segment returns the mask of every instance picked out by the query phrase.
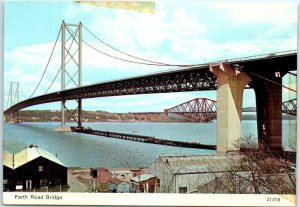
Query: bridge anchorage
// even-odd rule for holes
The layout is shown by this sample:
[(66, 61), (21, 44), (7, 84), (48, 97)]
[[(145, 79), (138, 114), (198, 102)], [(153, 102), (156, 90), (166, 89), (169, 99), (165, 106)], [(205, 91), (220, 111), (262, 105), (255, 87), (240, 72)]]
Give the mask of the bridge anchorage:
[[(64, 91), (70, 83), (76, 87), (82, 87), (82, 26), (81, 21), (78, 25), (76, 24), (68, 24), (63, 21), (61, 27), (61, 61), (61, 91)], [(67, 131), (71, 131), (70, 127), (65, 126), (66, 118), (66, 112), (68, 115), (67, 120), (71, 120), (75, 121), (79, 127), (83, 126), (81, 121), (82, 117), (82, 98), (75, 99), (77, 103), (77, 107), (75, 110), (71, 111), (68, 109), (66, 103), (67, 99), (63, 96), (61, 96), (61, 126), (54, 131), (61, 131), (59, 132)], [(66, 83), (66, 75), (70, 79)], [(77, 81), (75, 79), (77, 75)], [(69, 60), (66, 59), (69, 58)]]

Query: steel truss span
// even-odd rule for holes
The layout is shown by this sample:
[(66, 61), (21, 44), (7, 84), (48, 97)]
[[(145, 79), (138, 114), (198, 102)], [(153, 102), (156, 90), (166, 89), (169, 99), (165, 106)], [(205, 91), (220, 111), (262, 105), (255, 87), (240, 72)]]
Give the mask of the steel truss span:
[(87, 86), (70, 89), (40, 96), (29, 99), (19, 103), (6, 110), (5, 113), (9, 113), (17, 111), (27, 107), (39, 104), (67, 100), (72, 100), (82, 98), (88, 98), (112, 96), (143, 94), (159, 93), (176, 92), (191, 91), (212, 90), (216, 90), (216, 78), (208, 69), (208, 65), (200, 67), (196, 67), (161, 73), (150, 75), (131, 78), (95, 84)]
[[(166, 115), (171, 114), (177, 114), (177, 115), (189, 118), (196, 122), (209, 122), (217, 117), (217, 101), (211, 99), (205, 98), (196, 98), (191, 100), (173, 107), (168, 109), (165, 109), (164, 111)], [(297, 115), (297, 99), (291, 99), (293, 100), (286, 101), (282, 103), (282, 113), (283, 113), (295, 116)], [(254, 107), (247, 107), (242, 109), (242, 112), (256, 112), (256, 108)]]
[(282, 109), (283, 113), (284, 113), (295, 116), (297, 115), (297, 99), (291, 99), (293, 100), (286, 101), (282, 103)]
[(165, 109), (165, 112), (168, 116), (168, 113), (171, 113), (190, 118), (195, 121), (198, 122), (208, 122), (216, 118), (217, 115), (216, 110), (216, 102), (217, 101), (206, 98), (197, 98), (178, 105), (169, 109)]

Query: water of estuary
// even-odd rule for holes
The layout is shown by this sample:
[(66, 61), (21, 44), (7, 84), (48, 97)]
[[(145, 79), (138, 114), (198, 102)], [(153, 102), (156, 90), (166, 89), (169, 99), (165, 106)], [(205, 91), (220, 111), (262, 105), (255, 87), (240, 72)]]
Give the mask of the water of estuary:
[[(77, 133), (63, 132), (54, 132), (54, 129), (59, 127), (60, 123), (56, 122), (25, 122), (18, 124), (4, 124), (4, 150), (15, 153), (27, 147), (31, 144), (35, 144), (57, 156), (66, 166), (89, 167), (128, 167), (146, 167), (160, 155), (184, 155), (215, 154), (216, 151), (200, 149), (196, 149), (176, 147), (130, 141)], [(95, 123), (84, 123), (84, 127), (90, 127), (94, 129), (135, 134), (151, 136), (158, 138), (191, 142), (198, 142), (204, 144), (216, 144), (216, 122), (204, 123), (166, 123), (120, 122), (97, 122)], [(283, 120), (283, 144), (287, 146), (296, 139), (296, 121)], [(252, 120), (243, 120), (242, 125), (242, 136), (250, 134), (257, 137), (256, 121)]]

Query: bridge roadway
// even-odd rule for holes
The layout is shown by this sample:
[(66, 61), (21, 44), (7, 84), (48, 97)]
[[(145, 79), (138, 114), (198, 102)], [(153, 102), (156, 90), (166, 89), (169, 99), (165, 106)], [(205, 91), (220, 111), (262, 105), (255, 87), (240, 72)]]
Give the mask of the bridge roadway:
[[(51, 93), (31, 98), (18, 103), (4, 111), (5, 115), (16, 112), (24, 108), (35, 105), (59, 101), (66, 100), (83, 99), (99, 97), (128, 95), (177, 92), (188, 91), (217, 90), (217, 78), (210, 70), (210, 63), (193, 67), (174, 70), (164, 72), (141, 76), (105, 82), (65, 90)], [(264, 74), (274, 74), (274, 71), (279, 72), (283, 75), (292, 70), (296, 70), (297, 62), (297, 55), (296, 51), (288, 51), (286, 52), (276, 53), (276, 55), (269, 55), (253, 56), (239, 59), (227, 60), (226, 63), (232, 66), (237, 65), (242, 66), (241, 71), (256, 73), (260, 74), (262, 69), (265, 69)], [(254, 79), (257, 78), (250, 74), (248, 75)]]
[(129, 134), (116, 132), (106, 131), (94, 130), (90, 128), (76, 127), (71, 127), (72, 132), (73, 132), (96, 135), (101, 136), (114, 138), (119, 139), (134, 141), (147, 143), (163, 145), (174, 146), (181, 147), (194, 148), (203, 149), (216, 150), (216, 145), (211, 145), (203, 144), (192, 142), (188, 142), (178, 141), (163, 139), (158, 139), (154, 137), (139, 135), (133, 134)]

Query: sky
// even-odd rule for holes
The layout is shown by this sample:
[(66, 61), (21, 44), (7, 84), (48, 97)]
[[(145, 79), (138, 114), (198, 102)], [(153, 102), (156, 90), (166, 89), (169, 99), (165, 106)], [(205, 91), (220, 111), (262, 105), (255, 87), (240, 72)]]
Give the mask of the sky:
[[(190, 0), (185, 1), (173, 0), (154, 1), (155, 9), (153, 13), (147, 13), (118, 9), (107, 8), (75, 3), (71, 1), (54, 1), (50, 2), (26, 1), (6, 1), (4, 5), (4, 106), (6, 108), (10, 81), (18, 81), (21, 89), (20, 96), (21, 100), (29, 97), (38, 83), (46, 66), (63, 20), (67, 23), (77, 24), (80, 22), (98, 37), (118, 49), (136, 56), (160, 62), (179, 64), (194, 64), (220, 60), (297, 49), (297, 4), (292, 2), (287, 3), (279, 2), (260, 3), (238, 2), (214, 2)], [(197, 92), (188, 92), (96, 98), (83, 100), (83, 110), (102, 110), (112, 112), (158, 112), (198, 97), (204, 97), (216, 99), (216, 91), (201, 91)], [(175, 67), (150, 66), (128, 63), (114, 59), (98, 53), (83, 43), (83, 78), (83, 85), (146, 74), (175, 69)], [(33, 96), (44, 94), (60, 67), (61, 42), (60, 37), (49, 65), (39, 87)], [(115, 56), (128, 59), (129, 58), (110, 49), (101, 43), (83, 28), (83, 40), (99, 49)], [(253, 90), (246, 89), (244, 93), (243, 107), (255, 106), (255, 96)], [(56, 110), (60, 109), (60, 103), (50, 103), (31, 107), (26, 109), (41, 109)], [(48, 92), (60, 91), (60, 75)], [(296, 96), (283, 89), (283, 101)], [(68, 102), (70, 109), (74, 106), (74, 102)], [(289, 83), (287, 76), (284, 80), (284, 85)], [(68, 88), (76, 87), (69, 83)], [(72, 63), (69, 70), (72, 71)], [(293, 82), (291, 87), (295, 87)]]

